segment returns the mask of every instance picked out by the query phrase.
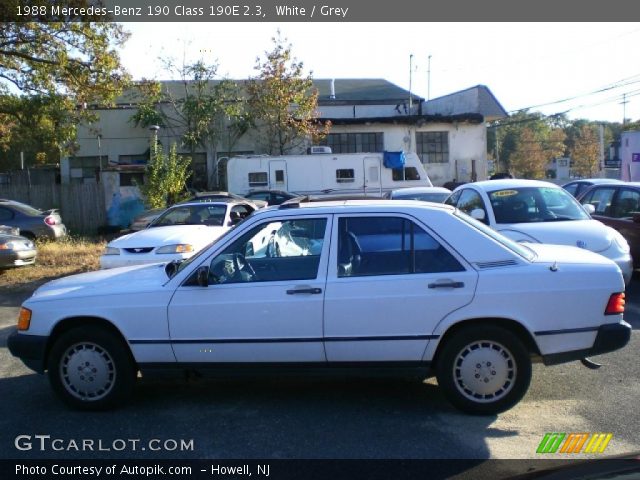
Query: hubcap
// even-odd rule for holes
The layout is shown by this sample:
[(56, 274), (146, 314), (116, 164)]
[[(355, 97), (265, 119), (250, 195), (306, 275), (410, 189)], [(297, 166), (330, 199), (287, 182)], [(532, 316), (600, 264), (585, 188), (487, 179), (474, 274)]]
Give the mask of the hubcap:
[(114, 362), (108, 352), (96, 344), (88, 342), (72, 345), (64, 354), (60, 366), (60, 376), (65, 389), (73, 396), (81, 400), (94, 401), (101, 399), (111, 391), (115, 383), (116, 373)]
[(486, 403), (496, 401), (502, 398), (513, 388), (517, 373), (515, 361), (511, 352), (502, 345), (493, 341), (484, 340), (469, 344), (460, 351), (455, 360), (453, 370), (454, 380), (457, 388), (464, 396), (476, 402)]

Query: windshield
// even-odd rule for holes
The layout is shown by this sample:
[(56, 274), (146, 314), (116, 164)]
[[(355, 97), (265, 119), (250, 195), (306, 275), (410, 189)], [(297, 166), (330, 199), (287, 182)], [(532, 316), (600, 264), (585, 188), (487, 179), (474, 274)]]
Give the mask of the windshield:
[(205, 204), (201, 205), (193, 205), (177, 206), (166, 211), (150, 224), (149, 227), (171, 226), (178, 225), (194, 225), (223, 226), (225, 219), (227, 209), (227, 205), (220, 205)]
[(475, 219), (458, 209), (453, 213), (462, 220), (504, 246), (518, 255), (530, 261), (532, 261), (535, 257), (533, 251), (524, 245), (514, 241), (499, 233), (489, 227), (483, 223)]
[(450, 194), (445, 192), (432, 192), (430, 193), (407, 194), (395, 195), (392, 197), (395, 199), (418, 200), (439, 203), (444, 203), (444, 202)]
[(545, 187), (526, 187), (499, 190), (487, 193), (496, 219), (496, 223), (501, 224), (585, 220), (590, 218), (579, 203), (567, 192), (563, 188)]

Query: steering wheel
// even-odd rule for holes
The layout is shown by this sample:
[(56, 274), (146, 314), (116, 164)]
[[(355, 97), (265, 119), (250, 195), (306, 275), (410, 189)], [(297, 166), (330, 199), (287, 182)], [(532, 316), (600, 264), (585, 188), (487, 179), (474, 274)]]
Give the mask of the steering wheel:
[(250, 276), (252, 281), (256, 277), (256, 273), (252, 266), (246, 260), (244, 256), (240, 253), (234, 253), (233, 256), (234, 267), (239, 274), (244, 271)]

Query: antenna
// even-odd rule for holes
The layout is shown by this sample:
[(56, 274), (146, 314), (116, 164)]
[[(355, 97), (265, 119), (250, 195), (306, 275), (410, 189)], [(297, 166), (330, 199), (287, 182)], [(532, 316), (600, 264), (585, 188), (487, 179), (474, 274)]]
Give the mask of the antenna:
[(411, 114), (412, 110), (412, 81), (413, 61), (413, 54), (410, 54), (410, 65), (409, 86), (409, 114)]

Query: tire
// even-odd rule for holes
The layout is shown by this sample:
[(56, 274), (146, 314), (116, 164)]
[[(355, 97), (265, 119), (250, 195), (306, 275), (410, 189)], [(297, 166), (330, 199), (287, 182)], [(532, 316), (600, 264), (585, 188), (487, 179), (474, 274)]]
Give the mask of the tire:
[(489, 415), (500, 413), (509, 409), (519, 402), (525, 394), (530, 384), (532, 368), (529, 353), (519, 338), (512, 332), (496, 326), (469, 326), (458, 332), (444, 344), (437, 360), (436, 371), (438, 382), (448, 400), (458, 409), (470, 414)]
[(103, 328), (92, 326), (74, 328), (62, 334), (55, 342), (50, 352), (48, 364), (48, 374), (53, 390), (68, 405), (79, 410), (104, 410), (116, 407), (124, 403), (132, 394), (137, 372), (129, 350), (120, 338)]

